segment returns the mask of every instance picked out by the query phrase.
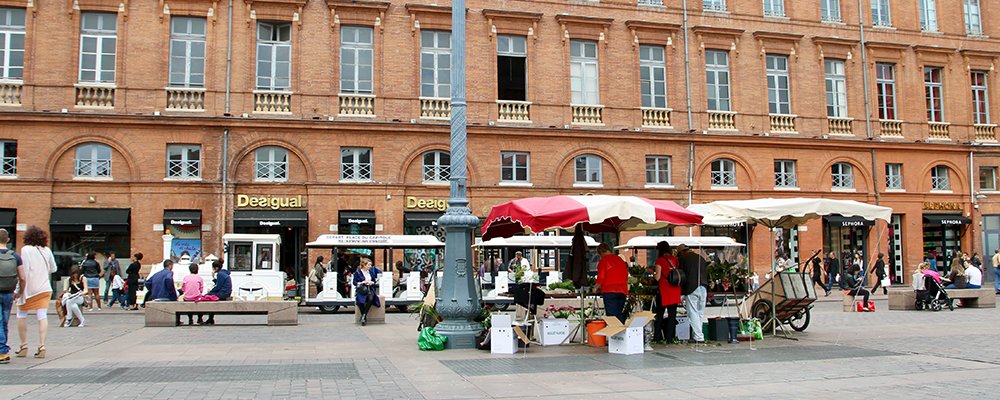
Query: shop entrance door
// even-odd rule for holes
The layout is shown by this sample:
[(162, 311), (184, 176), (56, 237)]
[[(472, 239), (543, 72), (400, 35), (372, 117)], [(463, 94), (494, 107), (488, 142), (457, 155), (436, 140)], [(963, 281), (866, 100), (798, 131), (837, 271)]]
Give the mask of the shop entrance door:
[[(308, 237), (308, 215), (306, 211), (299, 211), (243, 210), (237, 210), (234, 216), (234, 233), (264, 234), (277, 234), (281, 236), (281, 244), (279, 252), (280, 270), (286, 274), (286, 278), (294, 280), (299, 288), (303, 283), (303, 279), (308, 273), (304, 270), (308, 264), (305, 259), (306, 255), (305, 245)], [(298, 290), (296, 295), (301, 295)]]

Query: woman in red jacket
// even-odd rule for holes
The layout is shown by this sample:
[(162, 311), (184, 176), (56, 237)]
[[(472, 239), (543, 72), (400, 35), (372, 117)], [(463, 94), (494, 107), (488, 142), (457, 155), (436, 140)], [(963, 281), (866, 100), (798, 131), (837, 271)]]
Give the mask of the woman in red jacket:
[(623, 323), (625, 322), (624, 309), (628, 292), (628, 267), (624, 260), (620, 257), (612, 253), (610, 247), (603, 243), (598, 246), (597, 250), (601, 258), (598, 264), (597, 289), (601, 291), (606, 315), (616, 317)]
[[(654, 340), (665, 340), (668, 344), (674, 342), (676, 338), (677, 314), (677, 309), (681, 302), (681, 290), (680, 286), (670, 284), (668, 277), (672, 271), (678, 268), (678, 259), (672, 254), (672, 249), (666, 241), (662, 241), (657, 244), (658, 256), (655, 263), (654, 279), (658, 282), (660, 296), (654, 323)], [(663, 320), (664, 310), (668, 314), (665, 324)]]

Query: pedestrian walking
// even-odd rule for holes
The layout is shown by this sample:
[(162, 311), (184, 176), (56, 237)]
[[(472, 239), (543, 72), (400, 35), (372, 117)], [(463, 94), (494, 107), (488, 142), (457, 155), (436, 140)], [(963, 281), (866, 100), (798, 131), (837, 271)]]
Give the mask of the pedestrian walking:
[(882, 287), (883, 294), (887, 294), (887, 290), (888, 282), (883, 282), (887, 276), (886, 265), (884, 261), (885, 253), (878, 253), (876, 261), (872, 271), (876, 277), (876, 283), (870, 291), (871, 293), (875, 293), (878, 288)]
[(6, 247), (9, 241), (9, 235), (8, 231), (4, 229), (0, 229), (0, 364), (7, 364), (10, 360), (10, 348), (8, 342), (9, 336), (8, 325), (9, 327), (10, 314), (14, 301), (14, 293), (18, 286), (19, 281), (23, 279), (22, 275), (19, 271), (22, 264), (20, 256)]
[(73, 319), (79, 320), (79, 327), (85, 327), (85, 319), (81, 310), (81, 306), (85, 304), (85, 297), (88, 291), (87, 281), (82, 275), (81, 267), (76, 266), (71, 269), (70, 277), (65, 286), (61, 302), (66, 309), (66, 320), (62, 326), (67, 328), (72, 326)]
[[(92, 300), (96, 305), (98, 311), (101, 311), (101, 303), (99, 289), (100, 283), (100, 279), (103, 274), (100, 264), (96, 260), (96, 255), (93, 251), (87, 254), (86, 258), (81, 264), (83, 276), (87, 280), (86, 285), (87, 286), (85, 294), (90, 295)], [(88, 311), (93, 311), (93, 304), (91, 304)]]
[(39, 346), (34, 355), (35, 358), (45, 358), (46, 354), (45, 343), (48, 328), (47, 311), (51, 294), (50, 275), (57, 270), (52, 251), (47, 247), (48, 241), (48, 234), (36, 226), (30, 226), (25, 233), (24, 240), (25, 245), (20, 252), (23, 263), (19, 270), (20, 275), (19, 288), (15, 296), (15, 301), (18, 306), (16, 317), (19, 337), (21, 344), (16, 354), (17, 357), (26, 357), (28, 348), (27, 341), (27, 318), (29, 314), (34, 314), (38, 322), (39, 336)]
[(382, 307), (380, 299), (378, 295), (378, 281), (382, 271), (377, 268), (373, 268), (372, 263), (369, 258), (362, 258), (359, 269), (353, 276), (353, 283), (356, 289), (355, 294), (356, 299), (356, 304), (359, 308), (361, 326), (367, 325), (367, 316), (372, 306), (378, 307)]
[(822, 264), (822, 260), (818, 257), (812, 257), (812, 278), (813, 282), (825, 291), (825, 296), (829, 296), (830, 291), (824, 283), (823, 280), (824, 270)]
[(317, 295), (324, 291), (323, 281), (325, 277), (326, 270), (323, 262), (325, 258), (322, 256), (318, 256), (311, 275), (309, 280), (316, 286), (316, 291)]
[(137, 292), (139, 284), (139, 275), (141, 267), (141, 261), (143, 258), (143, 254), (140, 252), (133, 254), (132, 263), (127, 267), (126, 272), (127, 297), (126, 301), (131, 310), (138, 310), (137, 297)]
[(118, 269), (112, 269), (109, 274), (111, 277), (110, 288), (111, 286), (112, 295), (111, 300), (107, 304), (110, 309), (117, 301), (122, 309), (126, 309), (127, 303), (125, 293), (125, 282), (118, 272)]
[(121, 271), (119, 262), (116, 258), (114, 251), (108, 251), (108, 257), (104, 266), (104, 275), (106, 283), (103, 296), (104, 302), (108, 304), (109, 292), (113, 283), (111, 271), (115, 271), (117, 275), (121, 275), (122, 271)]
[(992, 261), (992, 265), (994, 269), (994, 286), (996, 294), (1000, 295), (1000, 248), (996, 249), (991, 261)]
[(826, 291), (828, 295), (831, 292), (834, 284), (839, 280), (840, 272), (840, 261), (839, 259), (834, 251), (830, 251), (825, 261), (828, 280), (826, 286)]

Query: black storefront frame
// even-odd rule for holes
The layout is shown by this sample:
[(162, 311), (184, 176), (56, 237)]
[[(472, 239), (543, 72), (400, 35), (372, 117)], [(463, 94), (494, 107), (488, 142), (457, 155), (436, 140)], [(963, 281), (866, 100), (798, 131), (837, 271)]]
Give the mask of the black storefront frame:
[[(875, 225), (873, 221), (856, 216), (829, 215), (823, 217), (823, 237), (826, 254), (832, 251), (836, 251), (843, 267), (853, 264), (854, 253), (859, 250), (862, 252), (862, 262), (866, 269), (871, 261), (869, 249), (870, 228)], [(844, 242), (845, 233), (849, 245), (850, 257), (845, 257)], [(834, 243), (838, 247), (834, 250)], [(835, 232), (837, 238), (834, 242)], [(857, 247), (860, 241), (860, 248)]]
[[(308, 210), (252, 210), (235, 210), (233, 218), (234, 233), (263, 234), (278, 234), (282, 237), (279, 253), (279, 263), (288, 263), (291, 257), (292, 273), (288, 275), (293, 278), (297, 283), (301, 283), (305, 275), (302, 270), (308, 264), (308, 260), (303, 260), (306, 251), (305, 244), (308, 240)], [(278, 265), (279, 270), (283, 265)]]
[[(67, 275), (71, 266), (82, 260), (84, 255), (89, 252), (100, 252), (104, 255), (108, 250), (112, 250), (121, 255), (127, 255), (131, 247), (131, 208), (52, 208), (50, 212), (50, 240), (59, 270), (58, 275)], [(93, 235), (104, 235), (103, 240), (97, 238), (85, 239)], [(94, 245), (99, 242), (103, 245)]]
[(10, 241), (8, 243), (8, 249), (17, 249), (16, 236), (16, 217), (17, 209), (0, 209), (0, 228), (5, 229), (8, 231)]
[(376, 231), (376, 224), (377, 220), (375, 211), (371, 210), (342, 210), (338, 212), (338, 233), (345, 235), (374, 235)]
[[(962, 239), (966, 228), (973, 221), (962, 214), (924, 214), (922, 220), (922, 248), (924, 252), (924, 258), (929, 261), (929, 249), (935, 250), (936, 255), (934, 265), (936, 270), (946, 273), (950, 271), (950, 265), (955, 256), (962, 252)], [(948, 247), (949, 240), (948, 232), (954, 232), (953, 245)], [(937, 252), (938, 247), (941, 251)]]

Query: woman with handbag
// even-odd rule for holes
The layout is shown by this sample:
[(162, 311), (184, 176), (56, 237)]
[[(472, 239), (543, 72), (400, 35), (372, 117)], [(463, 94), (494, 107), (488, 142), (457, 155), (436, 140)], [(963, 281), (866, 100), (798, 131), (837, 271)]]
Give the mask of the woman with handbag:
[(88, 281), (83, 277), (81, 268), (77, 266), (71, 270), (71, 274), (65, 288), (62, 303), (66, 308), (66, 320), (62, 327), (68, 327), (72, 326), (73, 319), (76, 318), (79, 322), (79, 327), (85, 327), (85, 320), (81, 308), (85, 303), (85, 297), (88, 290)]
[(139, 275), (141, 267), (141, 261), (144, 256), (140, 251), (139, 253), (134, 254), (131, 264), (127, 267), (126, 272), (127, 303), (130, 310), (138, 310), (137, 299), (137, 292), (139, 285)]
[[(663, 340), (668, 344), (674, 343), (676, 339), (677, 315), (677, 309), (681, 301), (681, 287), (682, 273), (678, 266), (678, 259), (673, 255), (671, 246), (665, 241), (660, 241), (656, 246), (658, 254), (655, 264), (654, 279), (658, 282), (659, 290), (659, 305), (656, 310), (656, 317), (654, 321), (654, 340)], [(663, 319), (664, 311), (666, 311), (667, 317), (665, 321)]]
[(372, 262), (367, 258), (362, 258), (360, 268), (353, 274), (353, 283), (356, 289), (355, 295), (356, 299), (356, 304), (359, 308), (360, 314), (360, 321), (363, 327), (367, 324), (367, 314), (372, 306), (381, 307), (380, 299), (377, 294), (378, 290), (378, 279), (382, 271), (372, 266)]
[(57, 269), (53, 254), (47, 246), (48, 242), (48, 234), (36, 226), (30, 226), (25, 233), (24, 240), (25, 245), (21, 250), (22, 264), (19, 268), (20, 281), (18, 290), (15, 294), (15, 301), (18, 306), (16, 317), (19, 337), (21, 344), (19, 350), (15, 353), (20, 359), (27, 356), (27, 318), (28, 314), (34, 314), (39, 324), (39, 347), (33, 357), (38, 358), (46, 358), (45, 343), (47, 335), (47, 312), (52, 290), (50, 284), (50, 277)]

